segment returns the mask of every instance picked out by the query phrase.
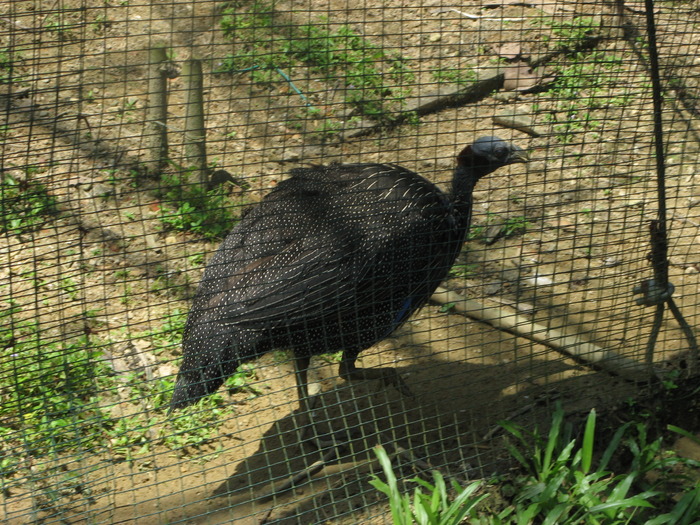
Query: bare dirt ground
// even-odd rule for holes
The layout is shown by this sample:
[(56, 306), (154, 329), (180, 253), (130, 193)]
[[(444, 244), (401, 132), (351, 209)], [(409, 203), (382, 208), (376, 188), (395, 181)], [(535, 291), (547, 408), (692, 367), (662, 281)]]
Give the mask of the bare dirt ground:
[[(634, 305), (632, 287), (653, 276), (646, 257), (649, 247), (647, 228), (657, 209), (650, 98), (644, 66), (602, 2), (465, 2), (457, 9), (434, 2), (365, 1), (361, 6), (334, 0), (277, 2), (276, 9), (302, 24), (323, 15), (352, 27), (379, 46), (399, 53), (416, 69), (412, 97), (427, 96), (436, 90), (433, 69), (493, 68), (502, 44), (519, 44), (521, 54), (534, 61), (553, 50), (547, 26), (535, 21), (547, 15), (570, 21), (579, 16), (598, 16), (607, 36), (595, 46), (602, 54), (620, 59), (620, 69), (579, 69), (580, 78), (604, 78), (602, 90), (587, 86), (576, 97), (605, 100), (587, 112), (562, 109), (562, 91), (520, 92), (499, 90), (479, 102), (426, 114), (417, 125), (405, 124), (346, 141), (319, 143), (308, 120), (294, 115), (304, 104), (286, 81), (259, 86), (249, 75), (211, 75), (232, 46), (219, 29), (220, 4), (213, 2), (111, 2), (84, 11), (82, 2), (65, 1), (0, 5), (0, 31), (9, 38), (0, 45), (22, 49), (14, 91), (0, 91), (6, 122), (2, 136), (2, 170), (20, 179), (27, 176), (29, 165), (60, 203), (61, 213), (34, 233), (0, 238), (6, 297), (22, 307), (17, 319), (37, 319), (42, 341), (66, 340), (89, 331), (105, 354), (126, 364), (126, 372), (138, 372), (146, 382), (171, 377), (176, 371), (177, 343), (158, 351), (151, 336), (175, 310), (184, 312), (203, 267), (194, 260), (218, 244), (190, 234), (164, 230), (158, 218), (161, 203), (150, 181), (134, 187), (128, 172), (144, 156), (143, 125), (149, 45), (166, 41), (175, 65), (193, 54), (205, 60), (208, 156), (250, 186), (232, 188), (234, 197), (254, 202), (293, 166), (332, 161), (398, 162), (443, 185), (449, 180), (455, 151), (481, 134), (497, 134), (532, 150), (531, 164), (503, 170), (483, 181), (475, 193), (474, 225), (481, 233), (469, 242), (447, 287), (482, 303), (487, 311), (513, 314), (551, 330), (560, 329), (642, 366), (654, 309)], [(638, 389), (591, 356), (566, 357), (577, 350), (535, 343), (525, 327), (517, 337), (431, 303), (394, 335), (361, 355), (361, 366), (398, 366), (416, 396), (409, 399), (371, 384), (348, 385), (337, 378), (336, 364), (317, 358), (311, 375), (321, 390), (316, 417), (321, 428), (349, 429), (352, 438), (346, 450), (310, 482), (266, 499), (270, 486), (309, 466), (323, 454), (300, 448), (294, 422), (297, 406), (292, 365), (277, 353), (256, 362), (253, 389), (224, 396), (223, 423), (203, 445), (164, 446), (165, 414), (145, 399), (135, 405), (122, 386), (105, 395), (102, 405), (113, 420), (142, 414), (145, 451), (126, 458), (108, 446), (63, 457), (36, 458), (24, 449), (21, 466), (5, 481), (0, 514), (6, 523), (388, 523), (386, 503), (368, 484), (375, 444), (408, 451), (399, 457), (403, 475), (425, 462), (463, 480), (477, 479), (507, 467), (499, 436), (489, 434), (500, 418), (513, 418), (524, 424), (547, 423), (555, 399), (571, 412), (616, 405)], [(697, 114), (669, 103), (667, 118), (671, 282), (676, 285), (675, 299), (692, 327), (698, 323), (700, 194), (694, 184), (698, 173)], [(659, 38), (669, 56), (699, 57), (696, 13), (682, 35), (676, 28), (680, 11), (661, 10)], [(325, 115), (337, 116), (347, 109), (336, 85), (298, 69), (293, 84)], [(654, 363), (663, 368), (688, 346), (674, 321), (667, 315), (655, 350)], [(177, 152), (184, 96), (181, 76), (169, 81), (172, 150)], [(494, 125), (492, 116), (513, 110), (539, 132), (539, 137)], [(681, 80), (696, 94), (700, 63), (683, 57)], [(489, 240), (489, 231), (503, 234), (507, 219), (519, 220), (523, 230)], [(640, 25), (635, 5), (628, 4), (628, 20)], [(81, 480), (64, 491), (66, 476)]]

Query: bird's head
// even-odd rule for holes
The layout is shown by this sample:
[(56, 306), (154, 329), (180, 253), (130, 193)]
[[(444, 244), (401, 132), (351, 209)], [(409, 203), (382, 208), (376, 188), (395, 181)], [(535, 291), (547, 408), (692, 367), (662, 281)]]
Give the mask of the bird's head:
[(528, 156), (526, 151), (516, 145), (494, 136), (480, 137), (473, 143), (465, 147), (457, 157), (458, 170), (472, 179), (473, 184), (482, 177), (504, 166), (515, 163), (528, 163)]

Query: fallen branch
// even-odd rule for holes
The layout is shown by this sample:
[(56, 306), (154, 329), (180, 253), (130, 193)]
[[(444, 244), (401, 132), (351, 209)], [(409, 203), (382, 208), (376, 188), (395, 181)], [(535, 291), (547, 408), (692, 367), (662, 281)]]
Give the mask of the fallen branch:
[(436, 14), (440, 14), (446, 12), (454, 12), (461, 15), (466, 18), (473, 20), (496, 21), (496, 22), (511, 21), (522, 21), (527, 19), (522, 17), (518, 18), (489, 17), (484, 15), (476, 15), (464, 12), (454, 8), (440, 8), (432, 11), (432, 13)]
[(484, 322), (498, 329), (542, 344), (549, 347), (558, 352), (629, 380), (637, 381), (648, 377), (646, 365), (594, 344), (587, 341), (579, 334), (569, 334), (560, 329), (550, 329), (543, 325), (535, 323), (523, 316), (507, 311), (500, 307), (489, 307), (479, 302), (464, 297), (454, 292), (439, 287), (430, 300), (443, 305), (453, 304), (456, 311), (480, 321)]
[(315, 474), (324, 468), (328, 462), (332, 461), (339, 456), (339, 451), (337, 446), (327, 451), (322, 458), (316, 461), (307, 467), (277, 484), (270, 487), (258, 497), (260, 501), (266, 501), (273, 498), (273, 497), (293, 488), (301, 482), (309, 480)]

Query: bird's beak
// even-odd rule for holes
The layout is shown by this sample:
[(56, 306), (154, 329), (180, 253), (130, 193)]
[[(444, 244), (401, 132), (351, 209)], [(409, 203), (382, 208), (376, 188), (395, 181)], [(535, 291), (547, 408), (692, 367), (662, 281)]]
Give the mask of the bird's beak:
[(529, 160), (529, 156), (527, 151), (517, 146), (513, 146), (513, 149), (508, 159), (508, 164), (519, 163), (527, 163)]

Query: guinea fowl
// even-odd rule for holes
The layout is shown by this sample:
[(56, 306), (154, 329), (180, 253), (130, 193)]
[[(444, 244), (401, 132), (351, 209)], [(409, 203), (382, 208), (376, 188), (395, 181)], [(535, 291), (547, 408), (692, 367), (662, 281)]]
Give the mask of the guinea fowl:
[(527, 161), (524, 150), (496, 137), (481, 137), (458, 154), (450, 196), (429, 181), (402, 166), (390, 164), (339, 164), (296, 169), (240, 220), (208, 263), (187, 320), (183, 338), (183, 359), (171, 403), (171, 410), (183, 408), (214, 392), (240, 365), (276, 348), (292, 349), (295, 357), (297, 388), (302, 410), (310, 412), (306, 374), (311, 356), (343, 350), (338, 374), (344, 379), (377, 379), (405, 393), (410, 393), (398, 372), (392, 368), (356, 368), (359, 353), (388, 336), (426, 302), (445, 277), (462, 247), (470, 221), (473, 188), (480, 178), (507, 164)]

